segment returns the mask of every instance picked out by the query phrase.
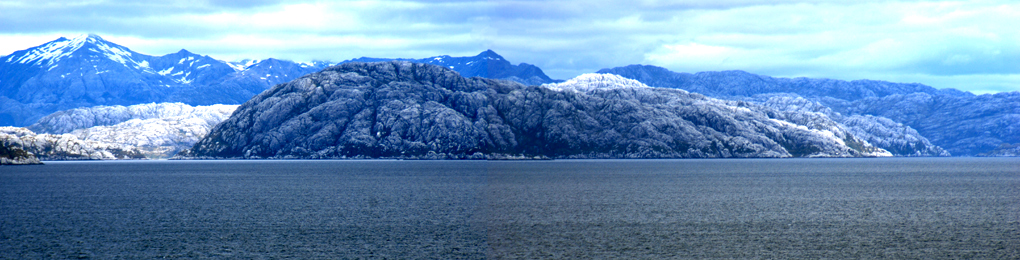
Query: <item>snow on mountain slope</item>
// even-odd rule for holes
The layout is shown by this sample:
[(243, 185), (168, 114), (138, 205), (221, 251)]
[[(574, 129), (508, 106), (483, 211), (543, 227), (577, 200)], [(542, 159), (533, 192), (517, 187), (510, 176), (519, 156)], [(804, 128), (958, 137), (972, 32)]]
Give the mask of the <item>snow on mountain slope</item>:
[(844, 116), (817, 102), (807, 99), (795, 94), (763, 94), (748, 98), (764, 106), (784, 111), (805, 115), (814, 115), (814, 117), (824, 117), (838, 123), (849, 131), (855, 136), (884, 149), (896, 156), (950, 156), (949, 152), (933, 144), (926, 138), (910, 127), (884, 117), (868, 115), (858, 115)]
[(63, 38), (63, 37), (45, 44), (36, 48), (25, 51), (26, 53), (20, 55), (16, 52), (15, 54), (8, 57), (7, 62), (12, 63), (29, 64), (39, 66), (51, 66), (62, 58), (69, 56), (75, 51), (82, 47), (87, 38), (80, 36), (72, 39)]
[(101, 160), (124, 159), (139, 159), (144, 158), (141, 152), (129, 145), (116, 144), (89, 140), (82, 140), (71, 134), (37, 134), (25, 128), (13, 127), (0, 127), (0, 140), (5, 144), (12, 144), (32, 153), (40, 160)]
[(236, 109), (237, 105), (190, 106), (182, 103), (154, 103), (129, 106), (102, 106), (61, 111), (45, 117), (29, 128), (40, 132), (58, 134), (70, 133), (79, 139), (135, 147), (149, 158), (168, 158), (180, 150), (188, 148), (208, 133), (211, 128), (228, 117)]
[(151, 103), (128, 106), (102, 106), (79, 108), (56, 112), (41, 119), (36, 123), (27, 128), (42, 133), (60, 134), (69, 133), (75, 130), (100, 126), (110, 126), (135, 119), (193, 118), (203, 120), (205, 124), (214, 125), (229, 116), (238, 105), (231, 105), (191, 106), (181, 103)]
[(676, 73), (660, 67), (641, 65), (631, 65), (617, 68), (599, 70), (600, 73), (611, 73), (634, 79), (653, 87), (682, 89), (718, 98), (765, 102), (769, 96), (793, 95), (810, 101), (813, 105), (806, 107), (796, 107), (784, 102), (792, 100), (778, 100), (765, 106), (779, 105), (781, 110), (800, 110), (821, 112), (856, 132), (858, 136), (899, 156), (947, 156), (951, 153), (958, 156), (973, 156), (993, 149), (1003, 143), (1020, 143), (1020, 128), (1010, 126), (1020, 125), (1020, 114), (1015, 109), (1020, 103), (1020, 94), (1016, 92), (979, 96), (953, 89), (939, 89), (919, 84), (908, 84), (869, 80), (844, 81), (840, 80), (803, 78), (777, 78), (740, 71), (728, 71), (689, 73)]
[(40, 46), (26, 50), (17, 52), (9, 56), (6, 62), (29, 65), (43, 68), (47, 70), (52, 70), (59, 66), (61, 61), (78, 56), (98, 55), (120, 64), (126, 67), (136, 69), (152, 72), (148, 62), (149, 56), (134, 52), (122, 46), (106, 41), (99, 36), (94, 34), (88, 34), (69, 39), (63, 37)]
[(140, 104), (158, 102), (181, 102), (192, 105), (239, 104), (273, 85), (284, 82), (318, 70), (326, 63), (301, 63), (267, 58), (237, 71), (231, 64), (184, 50), (161, 56), (152, 56), (138, 53), (92, 34), (69, 39), (62, 38), (31, 48), (15, 52), (0, 59), (0, 125), (22, 126), (32, 124), (41, 117), (57, 111), (82, 107)]
[(543, 84), (542, 86), (553, 90), (562, 91), (586, 92), (600, 89), (605, 90), (627, 88), (648, 88), (648, 86), (635, 80), (612, 74), (603, 74), (587, 73), (560, 83), (555, 83)]
[[(819, 118), (821, 127), (792, 123), (793, 114), (744, 102), (718, 100), (680, 90), (645, 87), (612, 75), (587, 75), (568, 84), (554, 87), (528, 86), (508, 81), (463, 77), (448, 68), (433, 65), (394, 61), (388, 62), (340, 64), (272, 88), (242, 105), (230, 118), (219, 124), (190, 150), (181, 152), (179, 157), (244, 158), (478, 158), (536, 157), (559, 158), (707, 158), (730, 157), (833, 157), (888, 156), (887, 152), (853, 136), (833, 122)], [(577, 89), (590, 91), (565, 91), (561, 89)]]

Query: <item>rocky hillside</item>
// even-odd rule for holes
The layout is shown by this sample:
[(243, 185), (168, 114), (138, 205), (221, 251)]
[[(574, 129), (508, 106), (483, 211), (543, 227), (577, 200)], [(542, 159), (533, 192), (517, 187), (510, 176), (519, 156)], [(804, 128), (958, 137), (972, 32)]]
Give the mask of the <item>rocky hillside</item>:
[(513, 82), (463, 77), (446, 67), (406, 62), (380, 62), (376, 63), (348, 63), (328, 68), (265, 91), (239, 107), (237, 111), (188, 151), (180, 153), (182, 157), (229, 158), (487, 158), (541, 157), (556, 158), (666, 158), (890, 156), (888, 152), (854, 136), (834, 122), (823, 117), (803, 119), (801, 115), (739, 101), (723, 101), (680, 90), (648, 87), (636, 81), (613, 75), (585, 75), (556, 85), (526, 86)]
[(136, 148), (149, 158), (169, 158), (181, 150), (189, 148), (208, 133), (211, 128), (228, 117), (236, 109), (238, 105), (191, 106), (181, 103), (154, 103), (130, 106), (100, 106), (67, 110), (48, 115), (28, 128), (38, 133), (60, 134), (68, 133), (82, 140), (113, 144)]
[(932, 143), (914, 129), (910, 127), (881, 116), (865, 115), (857, 115), (845, 116), (817, 102), (812, 101), (795, 94), (761, 94), (743, 99), (755, 102), (766, 107), (818, 117), (825, 117), (839, 123), (857, 137), (863, 139), (876, 146), (884, 149), (896, 156), (950, 156), (950, 153)]
[(0, 137), (0, 165), (19, 165), (42, 164), (34, 154), (24, 150), (20, 143), (16, 142), (11, 138), (4, 138)]
[(819, 100), (841, 113), (853, 115), (869, 115), (885, 117), (912, 127), (936, 144), (944, 148), (954, 155), (961, 156), (977, 156), (992, 153), (1004, 144), (1020, 143), (1020, 92), (1007, 92), (972, 96), (958, 96), (922, 93), (900, 94), (851, 101), (831, 99)]
[(70, 134), (55, 135), (51, 134), (37, 134), (25, 128), (9, 127), (0, 127), (0, 142), (6, 147), (16, 147), (35, 155), (39, 160), (101, 160), (124, 159), (141, 159), (145, 158), (141, 152), (132, 147), (120, 145), (79, 139), (75, 136)]
[[(678, 73), (654, 66), (631, 65), (624, 67), (600, 70), (601, 73), (611, 73), (637, 80), (654, 87), (675, 88), (701, 93), (715, 97), (733, 99), (745, 99), (764, 94), (793, 94), (823, 105), (835, 112), (844, 115), (842, 124), (877, 137), (891, 137), (895, 140), (871, 142), (898, 155), (915, 155), (928, 156), (943, 155), (939, 150), (943, 149), (954, 156), (975, 156), (989, 153), (1004, 144), (1020, 143), (1020, 92), (977, 95), (952, 89), (937, 89), (919, 84), (907, 84), (868, 80), (847, 81), (826, 79), (792, 78), (776, 78), (737, 71)], [(911, 129), (885, 131), (887, 127), (901, 124)], [(929, 141), (942, 149), (935, 149), (928, 146)], [(915, 130), (919, 135), (912, 135)], [(887, 143), (893, 146), (883, 146)]]

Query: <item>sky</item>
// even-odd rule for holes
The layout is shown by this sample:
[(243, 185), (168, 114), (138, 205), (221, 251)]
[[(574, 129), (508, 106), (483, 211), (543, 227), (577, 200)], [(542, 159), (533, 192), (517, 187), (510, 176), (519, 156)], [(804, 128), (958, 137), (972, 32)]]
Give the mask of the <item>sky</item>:
[(867, 79), (923, 84), (939, 88), (954, 88), (980, 94), (1020, 90), (1020, 3), (1012, 1), (893, 1), (843, 0), (829, 1), (786, 0), (764, 1), (747, 0), (611, 1), (468, 1), (347, 1), (257, 0), (161, 1), (111, 0), (78, 1), (0, 0), (0, 56), (60, 38), (92, 33), (146, 55), (165, 55), (182, 49), (224, 60), (277, 58), (298, 61), (326, 60), (339, 61), (361, 57), (398, 58), (424, 58), (437, 55), (472, 56), (490, 48), (512, 62), (539, 65), (551, 78), (566, 79), (601, 69), (637, 64), (656, 65), (678, 72), (737, 70), (778, 77), (810, 77), (848, 80)]

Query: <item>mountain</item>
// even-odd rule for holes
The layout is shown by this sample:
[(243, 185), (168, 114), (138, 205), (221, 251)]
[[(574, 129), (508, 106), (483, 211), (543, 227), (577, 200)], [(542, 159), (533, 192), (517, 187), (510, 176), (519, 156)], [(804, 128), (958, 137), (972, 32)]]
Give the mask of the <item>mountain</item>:
[(855, 137), (836, 123), (823, 117), (810, 118), (745, 102), (719, 100), (680, 90), (649, 87), (636, 81), (613, 75), (586, 75), (558, 84), (538, 86), (524, 86), (516, 82), (464, 77), (447, 67), (398, 61), (369, 63), (346, 63), (273, 87), (240, 106), (231, 117), (218, 125), (192, 148), (179, 154), (181, 158), (532, 158), (699, 158), (726, 157), (822, 157), (889, 156), (887, 152)]
[[(721, 98), (748, 99), (756, 95), (785, 93), (798, 95), (823, 105), (853, 121), (842, 121), (847, 126), (872, 121), (856, 128), (879, 130), (881, 125), (901, 124), (909, 128), (902, 131), (909, 134), (916, 130), (921, 136), (955, 156), (975, 156), (990, 152), (1005, 144), (1020, 144), (1020, 92), (977, 95), (953, 89), (937, 89), (919, 84), (905, 84), (866, 80), (846, 81), (826, 79), (788, 78), (776, 78), (739, 71), (701, 72), (693, 74), (672, 72), (660, 67), (636, 65), (600, 70), (599, 73), (610, 73), (637, 80), (654, 87), (678, 88)], [(921, 138), (914, 136), (906, 139), (917, 139), (917, 147), (931, 152), (920, 155), (938, 155), (938, 151), (927, 147)], [(890, 151), (910, 152), (891, 147), (882, 147)], [(871, 142), (881, 147), (882, 142)]]
[(858, 115), (844, 116), (817, 102), (811, 101), (796, 94), (782, 93), (773, 93), (771, 94), (759, 94), (745, 99), (767, 107), (790, 112), (797, 112), (805, 115), (818, 116), (823, 116), (839, 123), (857, 137), (863, 139), (871, 144), (886, 150), (897, 156), (950, 156), (949, 152), (938, 146), (933, 144), (926, 138), (912, 128), (884, 117), (869, 115)]
[(71, 134), (56, 135), (52, 134), (37, 134), (25, 128), (13, 127), (0, 127), (0, 143), (4, 146), (3, 150), (13, 151), (22, 150), (32, 154), (40, 160), (101, 160), (124, 159), (141, 159), (146, 158), (138, 150), (133, 147), (102, 142), (82, 140)]
[(808, 98), (821, 98), (826, 97), (844, 100), (858, 100), (866, 98), (881, 97), (897, 94), (924, 93), (954, 96), (973, 96), (973, 94), (952, 89), (936, 89), (932, 87), (916, 83), (908, 84), (869, 80), (844, 81), (840, 80), (803, 78), (779, 78), (754, 74), (742, 71), (719, 71), (691, 73), (677, 73), (664, 68), (647, 65), (630, 65), (628, 66), (600, 70), (596, 73), (605, 73), (614, 74), (637, 80), (650, 86), (682, 89), (693, 92), (715, 97), (747, 97), (759, 94), (778, 93), (792, 93)]
[(172, 99), (191, 104), (203, 105), (222, 104), (239, 104), (244, 102), (272, 86), (292, 80), (304, 75), (320, 70), (325, 67), (328, 63), (309, 64), (269, 58), (255, 62), (234, 73), (226, 76), (222, 81), (215, 85), (217, 89), (228, 89), (233, 91), (219, 96), (227, 97), (227, 100), (208, 100), (210, 88), (196, 89), (206, 93), (196, 93), (180, 92)]
[(35, 155), (30, 152), (24, 150), (20, 143), (14, 142), (13, 139), (0, 137), (0, 165), (19, 165), (42, 164)]
[(965, 156), (979, 156), (985, 154), (992, 154), (1003, 145), (1020, 145), (1020, 91), (972, 96), (960, 96), (920, 93), (901, 94), (850, 101), (840, 100), (820, 100), (843, 114), (860, 115), (871, 115), (885, 117), (912, 127), (936, 144), (944, 148), (954, 155)]
[(95, 35), (89, 35), (72, 39), (61, 38), (37, 47), (15, 52), (0, 62), (0, 101), (0, 124), (9, 125), (20, 125), (37, 119), (42, 114), (62, 109), (100, 104), (116, 105), (149, 102), (162, 99), (171, 90), (166, 87), (180, 85), (173, 80), (158, 74), (149, 64), (150, 57), (106, 41)]
[(127, 48), (105, 40), (98, 35), (90, 34), (68, 39), (63, 37), (39, 46), (15, 52), (0, 59), (0, 125), (28, 125), (45, 115), (61, 110), (102, 105), (130, 105), (157, 102), (183, 102), (190, 105), (239, 104), (275, 84), (285, 82), (322, 68), (286, 61), (271, 59), (260, 61), (240, 69), (233, 64), (189, 52), (185, 50), (161, 56), (151, 56), (135, 52)]
[(1020, 157), (1020, 144), (1003, 144), (994, 150), (988, 153), (980, 154), (980, 156), (1001, 157)]
[(550, 78), (538, 67), (527, 63), (522, 63), (514, 65), (492, 50), (487, 50), (473, 57), (452, 57), (447, 55), (431, 57), (422, 59), (399, 59), (371, 58), (365, 57), (344, 61), (340, 63), (357, 62), (376, 62), (397, 60), (436, 65), (449, 68), (459, 73), (464, 77), (480, 77), (494, 79), (501, 79), (514, 81), (527, 85), (538, 85), (559, 82)]
[(169, 158), (181, 150), (189, 148), (208, 133), (211, 128), (228, 117), (236, 109), (237, 105), (190, 106), (182, 103), (152, 103), (128, 106), (101, 106), (61, 111), (44, 117), (27, 128), (38, 133), (59, 134), (67, 133), (83, 140), (114, 144), (135, 148), (148, 158)]

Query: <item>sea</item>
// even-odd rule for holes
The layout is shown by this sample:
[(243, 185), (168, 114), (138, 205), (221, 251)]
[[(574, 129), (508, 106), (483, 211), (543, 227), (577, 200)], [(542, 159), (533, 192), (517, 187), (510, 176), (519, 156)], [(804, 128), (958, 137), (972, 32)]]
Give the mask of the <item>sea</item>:
[(844, 159), (731, 159), (480, 161), (359, 160), (107, 161), (46, 162), (40, 166), (0, 166), (0, 259), (142, 259), (167, 258), (264, 259), (792, 259), (1020, 259), (1020, 158), (848, 158)]

